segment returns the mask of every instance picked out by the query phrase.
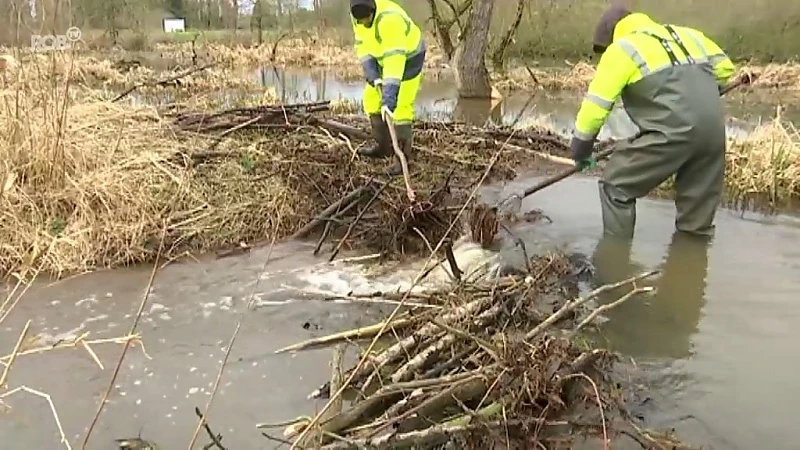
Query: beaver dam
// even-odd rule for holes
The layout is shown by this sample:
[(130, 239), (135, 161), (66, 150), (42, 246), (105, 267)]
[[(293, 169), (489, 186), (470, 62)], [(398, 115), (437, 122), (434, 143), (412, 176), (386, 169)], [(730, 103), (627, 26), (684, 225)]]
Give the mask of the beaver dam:
[[(449, 289), (409, 295), (374, 294), (370, 297), (405, 302), (410, 310), (399, 313), (399, 306), (388, 320), (372, 326), (324, 337), (279, 350), (283, 352), (372, 338), (356, 365), (347, 371), (341, 371), (341, 347), (334, 351), (334, 368), (331, 382), (317, 388), (309, 397), (330, 399), (318, 415), (280, 424), (258, 424), (258, 428), (286, 427), (280, 437), (263, 434), (271, 440), (286, 442), (291, 438), (296, 448), (352, 449), (369, 448), (572, 448), (576, 440), (598, 438), (604, 448), (626, 438), (646, 448), (679, 448), (683, 445), (669, 436), (647, 432), (625, 411), (625, 395), (610, 374), (615, 358), (610, 352), (588, 348), (578, 337), (578, 332), (604, 311), (652, 289), (636, 285), (656, 272), (650, 272), (565, 302), (563, 293), (578, 294), (573, 264), (563, 254), (531, 257), (525, 276), (499, 278), (490, 283), (458, 284)], [(596, 309), (586, 308), (586, 303), (606, 291), (628, 289), (618, 301)], [(415, 309), (418, 302), (436, 307)]]
[[(412, 166), (412, 177), (420, 202), (411, 210), (401, 180), (391, 182), (385, 170), (390, 164), (363, 160), (355, 154), (367, 135), (363, 120), (342, 118), (336, 121), (325, 117), (329, 103), (246, 108), (210, 113), (185, 110), (159, 111), (107, 102), (95, 102), (70, 106), (65, 123), (34, 123), (45, 119), (32, 113), (18, 120), (8, 116), (2, 149), (11, 170), (4, 184), (2, 238), (5, 244), (0, 251), (0, 265), (5, 273), (37, 270), (57, 275), (154, 260), (163, 235), (162, 257), (173, 258), (193, 252), (246, 248), (266, 239), (300, 236), (321, 228), (332, 236), (346, 231), (352, 218), (362, 213), (345, 238), (338, 236), (342, 248), (374, 249), (389, 253), (406, 253), (426, 248), (415, 228), (435, 244), (471, 190), (480, 181), (509, 178), (535, 156), (531, 151), (505, 144), (509, 130), (487, 131), (445, 124), (422, 124), (416, 135), (416, 152)], [(520, 138), (528, 139), (543, 152), (565, 151), (564, 142), (543, 132), (519, 132)], [(310, 224), (306, 223), (336, 201), (340, 205)]]
[[(494, 246), (504, 224), (518, 219), (514, 214), (498, 215), (497, 208), (476, 203), (473, 192), (489, 178), (512, 178), (515, 168), (531, 163), (535, 157), (555, 159), (567, 149), (563, 140), (546, 132), (478, 129), (456, 124), (420, 123), (411, 179), (417, 198), (411, 202), (400, 181), (390, 181), (374, 163), (362, 162), (356, 157), (358, 143), (366, 138), (361, 120), (339, 117), (335, 119), (313, 114), (329, 107), (325, 103), (229, 110), (215, 114), (179, 112), (172, 115), (176, 127), (186, 132), (216, 134), (208, 149), (186, 155), (186, 164), (209, 165), (232, 159), (243, 162), (242, 155), (219, 149), (231, 131), (255, 130), (274, 136), (291, 136), (292, 141), (282, 140), (251, 150), (251, 176), (258, 180), (278, 176), (295, 181), (289, 203), (304, 205), (303, 215), (312, 219), (292, 228), (295, 239), (317, 235), (316, 253), (329, 241), (331, 261), (343, 247), (377, 251), (384, 255), (443, 255), (439, 264), (448, 265), (454, 281), (448, 288), (418, 293), (370, 293), (369, 300), (397, 305), (387, 319), (377, 324), (316, 339), (281, 349), (279, 353), (336, 345), (331, 382), (319, 387), (309, 397), (329, 400), (319, 414), (289, 422), (257, 425), (268, 439), (302, 448), (348, 449), (371, 448), (530, 448), (543, 444), (551, 448), (569, 448), (577, 437), (600, 438), (604, 448), (617, 439), (630, 439), (646, 448), (675, 448), (681, 444), (669, 436), (647, 432), (625, 411), (624, 398), (611, 374), (615, 356), (602, 350), (592, 350), (581, 340), (578, 332), (607, 310), (653, 288), (637, 286), (654, 271), (578, 297), (577, 273), (570, 258), (556, 254), (528, 257), (524, 272), (511, 276), (463, 281), (451, 243), (466, 228), (470, 240), (487, 249)], [(614, 289), (629, 290), (611, 305), (593, 309), (586, 306), (600, 294)], [(359, 362), (348, 370), (342, 370), (343, 344), (359, 342)], [(212, 444), (223, 449), (223, 438), (209, 429)], [(275, 437), (267, 430), (276, 426), (286, 428)], [(536, 147), (528, 150), (510, 141)], [(418, 274), (419, 283), (429, 271)]]

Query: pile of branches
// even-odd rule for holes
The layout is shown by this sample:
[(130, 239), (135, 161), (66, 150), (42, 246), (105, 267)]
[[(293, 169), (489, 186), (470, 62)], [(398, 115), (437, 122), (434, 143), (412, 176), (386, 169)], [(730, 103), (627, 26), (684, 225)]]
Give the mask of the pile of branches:
[[(206, 112), (172, 110), (168, 113), (176, 130), (196, 136), (209, 136), (207, 148), (175, 154), (172, 163), (192, 169), (196, 177), (209, 181), (203, 189), (212, 198), (237, 195), (234, 199), (219, 202), (258, 205), (257, 209), (241, 207), (242, 217), (230, 222), (240, 228), (259, 219), (258, 231), (279, 229), (279, 236), (263, 236), (262, 240), (292, 236), (299, 239), (321, 231), (317, 253), (329, 241), (332, 260), (341, 249), (359, 248), (388, 255), (426, 252), (443, 237), (453, 238), (463, 230), (450, 226), (479, 181), (505, 180), (516, 176), (515, 169), (536, 158), (535, 152), (566, 152), (565, 144), (546, 132), (530, 131), (519, 135), (530, 148), (510, 145), (506, 136), (511, 130), (475, 128), (457, 124), (418, 123), (414, 140), (416, 149), (411, 164), (411, 181), (418, 198), (412, 203), (407, 199), (402, 177), (390, 178), (385, 171), (393, 160), (375, 161), (357, 156), (358, 148), (372, 143), (366, 120), (349, 117), (332, 117), (329, 102), (253, 107)], [(280, 224), (265, 224), (264, 217), (282, 219)], [(276, 200), (275, 190), (283, 188), (286, 192)]]
[[(397, 314), (381, 324), (320, 338), (277, 351), (294, 351), (358, 339), (373, 338), (360, 362), (344, 373), (335, 372), (331, 380), (312, 393), (309, 397), (331, 399), (315, 418), (299, 418), (284, 430), (284, 438), (263, 434), (271, 439), (293, 439), (294, 448), (350, 449), (439, 448), (515, 448), (572, 448), (570, 444), (576, 437), (601, 438), (607, 443), (626, 435), (646, 448), (679, 448), (679, 443), (666, 436), (658, 436), (645, 431), (626, 413), (608, 372), (614, 356), (602, 350), (589, 350), (576, 339), (578, 331), (594, 320), (600, 313), (650, 289), (636, 286), (636, 282), (656, 273), (650, 272), (594, 291), (583, 297), (564, 302), (562, 291), (577, 292), (576, 272), (570, 258), (559, 253), (530, 258), (527, 277), (504, 277), (488, 285), (458, 283), (454, 288), (431, 293), (410, 295), (409, 305), (424, 298), (426, 308)], [(632, 289), (615, 303), (592, 310), (585, 303), (601, 294), (624, 286)], [(286, 425), (259, 424), (260, 429)], [(353, 398), (344, 409), (344, 398)], [(377, 294), (391, 301), (393, 295)], [(380, 350), (374, 345), (383, 337)]]

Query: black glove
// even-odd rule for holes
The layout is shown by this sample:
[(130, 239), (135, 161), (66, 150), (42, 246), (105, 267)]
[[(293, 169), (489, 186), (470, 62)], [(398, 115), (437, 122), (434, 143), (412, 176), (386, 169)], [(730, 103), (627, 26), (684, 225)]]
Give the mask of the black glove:
[(570, 150), (572, 158), (580, 169), (583, 170), (594, 165), (594, 161), (591, 159), (594, 148), (594, 142), (583, 140), (577, 137), (573, 136), (570, 143)]

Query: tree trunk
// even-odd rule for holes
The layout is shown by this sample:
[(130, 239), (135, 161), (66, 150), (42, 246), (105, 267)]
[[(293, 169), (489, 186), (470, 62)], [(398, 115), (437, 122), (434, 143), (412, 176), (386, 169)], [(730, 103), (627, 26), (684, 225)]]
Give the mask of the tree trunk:
[(489, 75), (485, 62), (485, 56), (488, 45), (488, 33), (493, 11), (494, 0), (475, 0), (472, 7), (467, 26), (453, 57), (455, 77), (459, 98), (490, 98), (492, 92)]
[(453, 120), (481, 127), (489, 125), (501, 125), (503, 117), (502, 112), (502, 103), (489, 98), (459, 98), (456, 103), (453, 113)]

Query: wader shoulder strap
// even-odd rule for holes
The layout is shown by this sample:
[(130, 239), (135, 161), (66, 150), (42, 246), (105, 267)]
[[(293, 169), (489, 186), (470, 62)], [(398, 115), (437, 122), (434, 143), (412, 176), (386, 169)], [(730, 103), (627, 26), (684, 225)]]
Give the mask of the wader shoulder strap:
[(677, 33), (671, 25), (664, 25), (664, 26), (670, 34), (673, 39), (678, 46), (685, 55), (689, 64), (694, 64), (695, 60), (692, 57), (680, 38)]
[[(666, 52), (673, 66), (680, 65), (680, 63), (675, 54), (668, 40), (649, 31), (643, 30), (638, 32), (647, 35), (659, 41)], [(695, 60), (694, 60), (673, 28), (666, 24), (665, 27), (670, 34), (673, 40), (685, 55), (688, 63), (691, 64), (695, 64)]]

